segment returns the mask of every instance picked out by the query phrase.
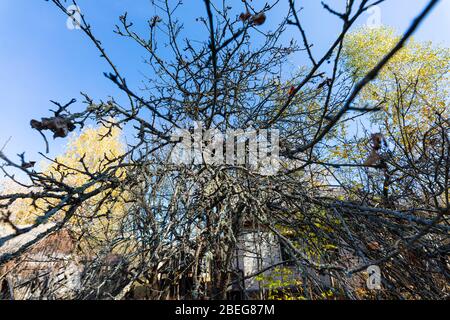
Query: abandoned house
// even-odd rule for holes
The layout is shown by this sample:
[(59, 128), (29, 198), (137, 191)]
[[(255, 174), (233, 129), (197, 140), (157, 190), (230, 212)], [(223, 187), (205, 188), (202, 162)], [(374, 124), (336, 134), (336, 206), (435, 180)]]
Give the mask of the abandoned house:
[[(34, 245), (22, 256), (9, 262), (4, 266), (0, 268), (0, 299), (77, 299), (82, 292), (82, 298), (111, 299), (125, 287), (128, 282), (127, 265), (122, 258), (112, 254), (106, 255), (102, 261), (103, 266), (97, 267), (97, 274), (120, 266), (122, 272), (117, 272), (103, 281), (103, 293), (95, 292), (86, 287), (87, 277), (92, 273), (93, 267), (90, 263), (94, 259), (80, 256), (75, 253), (76, 241), (67, 230), (63, 229), (46, 237)], [(301, 274), (296, 264), (291, 261), (282, 244), (272, 233), (249, 227), (238, 237), (238, 244), (233, 258), (232, 267), (235, 271), (229, 285), (227, 298), (233, 300), (261, 299), (267, 297), (268, 290), (264, 278), (276, 279), (279, 275), (273, 275), (274, 268), (281, 267), (290, 271), (287, 282), (295, 283), (295, 279), (301, 279)], [(159, 286), (163, 287), (165, 282), (173, 283), (173, 279), (177, 279), (177, 285), (171, 285), (170, 290), (158, 297), (162, 299), (197, 299), (199, 291), (203, 297), (210, 295), (210, 267), (205, 260), (201, 273), (196, 275), (200, 285), (193, 289), (193, 274), (188, 272), (180, 278), (176, 278), (170, 271), (182, 269), (183, 265), (165, 265), (170, 262), (161, 262), (158, 266), (157, 282), (150, 285), (134, 285), (126, 297), (132, 299), (144, 299), (149, 298), (149, 291), (155, 291)], [(17, 246), (35, 233), (41, 233), (43, 226), (29, 234), (20, 236), (8, 246)], [(174, 259), (171, 263), (175, 261), (188, 261), (191, 254), (186, 253), (179, 259)], [(323, 276), (319, 276), (324, 284), (331, 285), (331, 280)], [(1, 248), (3, 252), (9, 248)]]
[[(94, 267), (91, 263), (92, 258), (77, 255), (75, 250), (76, 242), (68, 230), (62, 229), (49, 235), (32, 246), (21, 256), (10, 261), (0, 267), (0, 299), (22, 300), (45, 299), (76, 299), (82, 291), (84, 297), (101, 298), (95, 292), (89, 293), (85, 291), (89, 288), (83, 288), (88, 269), (91, 273)], [(6, 243), (6, 246), (0, 249), (0, 255), (13, 247), (18, 247), (51, 227), (52, 224), (38, 226), (39, 227)], [(104, 281), (104, 292), (116, 292), (123, 287), (124, 280), (119, 277), (114, 277)], [(105, 271), (105, 265), (112, 269), (122, 263), (120, 257), (110, 254), (105, 256), (102, 262), (104, 266), (97, 267), (100, 274)]]

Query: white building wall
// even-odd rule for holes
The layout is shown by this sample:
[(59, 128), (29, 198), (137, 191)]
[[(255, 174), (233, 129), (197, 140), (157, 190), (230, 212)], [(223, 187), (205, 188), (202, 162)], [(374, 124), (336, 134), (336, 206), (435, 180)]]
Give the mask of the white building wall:
[[(241, 235), (238, 240), (238, 245), (237, 256), (235, 260), (235, 268), (242, 271), (242, 276), (246, 277), (252, 275), (254, 275), (267, 268), (267, 270), (259, 274), (267, 277), (271, 275), (274, 280), (278, 279), (283, 280), (281, 276), (274, 276), (273, 272), (275, 268), (268, 268), (276, 265), (282, 267), (290, 268), (290, 273), (286, 274), (284, 280), (294, 283), (298, 280), (302, 280), (302, 273), (297, 266), (293, 265), (288, 266), (284, 265), (279, 265), (283, 260), (281, 252), (280, 242), (273, 233), (254, 230), (249, 230)], [(245, 280), (243, 284), (245, 288), (239, 287), (247, 291), (260, 291), (267, 288), (263, 288), (264, 282), (258, 282), (255, 276)], [(329, 276), (319, 274), (311, 268), (306, 268), (305, 272), (308, 272), (309, 276), (313, 276), (325, 286), (331, 286), (331, 280)], [(240, 289), (235, 284), (233, 289)]]
[[(255, 274), (264, 269), (281, 262), (281, 254), (279, 242), (272, 233), (259, 231), (249, 231), (244, 233), (239, 237), (236, 264), (237, 269), (243, 271), (243, 276), (246, 277)], [(253, 278), (245, 279), (245, 290), (260, 290), (260, 283)], [(271, 270), (268, 270), (260, 275), (266, 275), (270, 274)]]

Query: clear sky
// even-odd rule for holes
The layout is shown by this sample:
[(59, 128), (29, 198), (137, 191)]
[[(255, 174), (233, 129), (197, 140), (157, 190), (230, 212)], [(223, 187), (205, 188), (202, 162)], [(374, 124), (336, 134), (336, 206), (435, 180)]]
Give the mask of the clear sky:
[[(103, 72), (111, 71), (81, 31), (66, 29), (66, 18), (52, 3), (41, 0), (0, 0), (0, 149), (10, 136), (13, 137), (4, 152), (11, 156), (23, 151), (35, 160), (40, 160), (36, 155), (36, 151), (44, 151), (44, 142), (38, 133), (30, 128), (29, 121), (33, 118), (39, 119), (50, 115), (48, 109), (52, 107), (48, 100), (67, 102), (74, 97), (81, 101), (79, 91), (87, 92), (93, 99), (107, 99), (109, 95), (117, 96), (117, 89), (103, 76)], [(127, 11), (140, 30), (144, 30), (145, 21), (155, 14), (150, 0), (78, 0), (79, 6), (93, 27), (95, 33), (125, 75), (129, 83), (137, 85), (149, 68), (142, 63), (143, 52), (130, 42), (115, 35), (112, 31), (120, 15)], [(325, 13), (318, 0), (296, 1), (303, 4), (302, 18), (308, 34), (313, 40), (315, 53), (322, 52), (338, 33), (339, 21)], [(450, 0), (443, 0), (421, 27), (415, 38), (422, 40), (431, 40), (446, 46), (450, 46)], [(388, 0), (381, 8), (382, 23), (393, 27), (401, 33), (408, 27), (413, 17), (417, 15), (428, 0)], [(206, 36), (195, 18), (201, 16), (205, 16), (203, 0), (184, 0), (186, 5), (180, 17), (185, 22), (186, 32), (196, 37), (202, 38)], [(52, 154), (59, 152), (65, 141), (62, 139), (54, 141), (50, 140)], [(270, 29), (276, 21), (275, 17), (269, 17), (268, 22), (262, 27)], [(330, 4), (343, 4), (346, 0), (326, 0)], [(231, 0), (231, 5), (240, 6), (242, 0)], [(278, 10), (284, 11), (285, 7), (281, 6)], [(289, 29), (295, 35), (296, 30)]]

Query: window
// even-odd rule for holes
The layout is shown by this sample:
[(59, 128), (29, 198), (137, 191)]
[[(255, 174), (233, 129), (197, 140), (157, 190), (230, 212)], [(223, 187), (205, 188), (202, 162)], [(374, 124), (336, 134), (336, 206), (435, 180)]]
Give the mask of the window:
[(280, 241), (280, 246), (281, 260), (284, 261), (289, 261), (284, 264), (287, 266), (295, 266), (295, 263), (294, 258), (289, 247), (282, 241)]

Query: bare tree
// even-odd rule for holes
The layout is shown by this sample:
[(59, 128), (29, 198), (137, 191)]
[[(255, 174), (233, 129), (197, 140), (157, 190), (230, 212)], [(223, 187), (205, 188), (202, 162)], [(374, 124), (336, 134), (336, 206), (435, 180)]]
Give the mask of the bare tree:
[[(76, 172), (89, 177), (89, 182), (79, 187), (67, 183), (67, 173), (56, 176), (35, 171), (24, 156), (19, 164), (0, 152), (4, 164), (0, 168), (6, 176), (27, 188), (29, 192), (0, 195), (0, 209), (4, 220), (15, 232), (0, 239), (0, 248), (41, 225), (53, 222), (52, 226), (12, 250), (0, 254), (0, 266), (20, 258), (29, 248), (74, 220), (84, 203), (101, 194), (98, 207), (116, 201), (119, 194), (127, 199), (128, 214), (118, 221), (118, 232), (106, 242), (86, 266), (82, 289), (77, 298), (126, 298), (134, 284), (141, 283), (149, 288), (148, 298), (225, 298), (230, 286), (242, 279), (232, 262), (240, 236), (247, 226), (273, 234), (285, 247), (301, 276), (300, 294), (310, 299), (318, 298), (323, 291), (333, 289), (335, 294), (356, 299), (354, 278), (373, 264), (383, 266), (384, 297), (448, 298), (448, 234), (450, 149), (449, 140), (449, 120), (442, 114), (422, 139), (424, 144), (416, 150), (402, 150), (400, 142), (394, 152), (380, 155), (382, 139), (397, 142), (397, 135), (372, 135), (370, 150), (375, 159), (367, 163), (327, 163), (326, 153), (339, 125), (352, 118), (378, 112), (380, 108), (356, 108), (354, 103), (365, 86), (377, 77), (380, 71), (404, 45), (439, 1), (431, 0), (392, 49), (361, 81), (354, 83), (343, 68), (342, 55), (345, 36), (367, 10), (386, 0), (348, 0), (343, 13), (324, 3), (322, 8), (342, 21), (342, 28), (324, 55), (317, 58), (311, 48), (311, 42), (302, 24), (301, 11), (294, 0), (289, 0), (285, 16), (272, 32), (262, 27), (282, 1), (277, 0), (264, 5), (245, 1), (233, 8), (225, 1), (203, 1), (204, 15), (199, 19), (205, 31), (202, 39), (183, 38), (183, 23), (178, 14), (183, 8), (182, 1), (154, 0), (152, 4), (160, 15), (149, 18), (147, 34), (137, 34), (127, 14), (121, 16), (115, 30), (116, 34), (132, 41), (146, 51), (150, 73), (145, 80), (146, 90), (132, 89), (95, 34), (85, 15), (81, 15), (80, 28), (110, 66), (110, 72), (104, 74), (128, 100), (122, 105), (114, 99), (97, 102), (87, 94), (83, 94), (85, 108), (76, 114), (70, 111), (75, 99), (66, 104), (54, 102), (57, 108), (49, 117), (32, 121), (31, 126), (43, 135), (48, 131), (61, 138), (92, 120), (107, 127), (133, 128), (134, 137), (128, 141), (127, 152), (113, 160), (105, 157), (104, 164), (95, 172), (87, 169)], [(181, 141), (172, 139), (177, 130), (192, 130), (195, 121), (206, 129), (222, 131), (251, 128), (255, 130), (276, 129), (280, 131), (280, 159), (282, 166), (277, 174), (266, 176), (246, 164), (172, 163), (169, 158)], [(11, 219), (10, 206), (22, 199), (29, 199), (41, 214), (31, 226), (20, 229)], [(370, 182), (380, 189), (366, 192), (349, 188), (338, 179), (341, 172), (364, 174), (368, 169), (378, 173)], [(296, 73), (291, 72), (288, 56), (304, 52), (310, 61), (309, 66)], [(74, 228), (78, 241), (95, 240), (97, 235), (88, 228)], [(323, 175), (334, 176), (335, 182), (318, 191), (313, 186)], [(126, 282), (120, 288), (108, 286), (108, 277), (113, 278), (119, 273), (125, 273)], [(51, 0), (53, 4), (70, 18), (65, 1)], [(18, 181), (13, 174), (15, 169), (25, 173), (28, 181)], [(121, 255), (113, 264), (104, 259), (113, 252)], [(332, 289), (318, 276), (326, 274), (333, 280)], [(66, 168), (56, 159), (51, 159), (63, 173)], [(287, 31), (295, 31), (292, 39), (286, 39)], [(89, 223), (94, 216), (81, 218)], [(332, 246), (334, 250), (323, 250), (325, 245)]]

